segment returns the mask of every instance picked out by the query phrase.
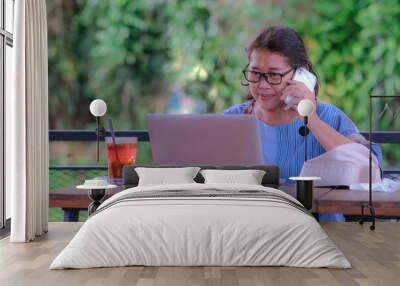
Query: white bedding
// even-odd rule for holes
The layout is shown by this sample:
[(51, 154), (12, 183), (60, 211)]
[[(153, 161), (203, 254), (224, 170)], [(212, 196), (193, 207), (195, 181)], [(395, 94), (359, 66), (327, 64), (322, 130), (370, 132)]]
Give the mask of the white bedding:
[(198, 184), (194, 183), (157, 186), (145, 186), (128, 189), (115, 195), (103, 203), (96, 214), (89, 218), (69, 244), (56, 258), (49, 269), (106, 267), (134, 265), (159, 266), (217, 265), (222, 266), (280, 266), (350, 268), (350, 264), (313, 217), (294, 206), (275, 199), (267, 200), (262, 198), (240, 197), (199, 197), (145, 198), (117, 201), (122, 198), (131, 195), (143, 194), (147, 191), (183, 190), (205, 192), (211, 188), (220, 191), (261, 190), (272, 196), (281, 196), (290, 202), (299, 204), (295, 199), (278, 190), (254, 185), (224, 184)]

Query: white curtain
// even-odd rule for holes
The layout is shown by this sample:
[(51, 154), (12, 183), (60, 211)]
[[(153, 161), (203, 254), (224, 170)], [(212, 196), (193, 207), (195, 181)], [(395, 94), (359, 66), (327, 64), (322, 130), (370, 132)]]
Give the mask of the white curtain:
[(6, 187), (11, 189), (11, 233), (10, 242), (26, 242), (30, 241), (46, 232), (48, 228), (48, 141), (48, 74), (46, 0), (19, 0), (15, 1), (14, 63), (13, 82), (14, 86), (12, 96), (6, 99), (6, 164), (7, 168), (6, 175)]

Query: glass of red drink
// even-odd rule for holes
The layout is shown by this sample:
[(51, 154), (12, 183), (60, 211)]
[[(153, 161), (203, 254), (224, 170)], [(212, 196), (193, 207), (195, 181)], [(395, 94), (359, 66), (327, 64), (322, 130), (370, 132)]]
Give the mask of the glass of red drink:
[(122, 172), (123, 166), (127, 165), (131, 165), (135, 163), (137, 150), (137, 137), (115, 137), (115, 145), (111, 137), (105, 137), (106, 146), (106, 150), (108, 167), (108, 174), (110, 182), (117, 184), (122, 184)]

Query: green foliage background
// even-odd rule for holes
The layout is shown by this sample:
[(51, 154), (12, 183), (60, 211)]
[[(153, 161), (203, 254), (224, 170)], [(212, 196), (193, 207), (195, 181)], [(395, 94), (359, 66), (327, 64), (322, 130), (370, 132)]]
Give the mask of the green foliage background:
[[(240, 84), (240, 72), (247, 62), (244, 46), (260, 27), (273, 24), (287, 25), (298, 31), (305, 41), (312, 60), (321, 79), (320, 98), (335, 104), (351, 117), (361, 130), (368, 130), (368, 96), (373, 93), (379, 95), (399, 93), (400, 85), (400, 0), (377, 1), (373, 0), (302, 1), (298, 0), (276, 1), (177, 0), (173, 1), (150, 0), (146, 1), (117, 0), (111, 1), (79, 0), (70, 1), (55, 0), (48, 2), (49, 41), (49, 77), (50, 129), (78, 129), (93, 128), (94, 121), (88, 111), (89, 102), (95, 98), (103, 98), (108, 103), (108, 112), (113, 118), (117, 129), (146, 129), (145, 116), (148, 112), (162, 111), (166, 99), (174, 86), (180, 86), (188, 95), (206, 100), (208, 112), (222, 112), (224, 108), (243, 101), (246, 91)], [(400, 123), (396, 120), (383, 122), (383, 127), (398, 131)], [(379, 110), (381, 103), (376, 103), (374, 109)], [(394, 152), (400, 157), (398, 147)]]

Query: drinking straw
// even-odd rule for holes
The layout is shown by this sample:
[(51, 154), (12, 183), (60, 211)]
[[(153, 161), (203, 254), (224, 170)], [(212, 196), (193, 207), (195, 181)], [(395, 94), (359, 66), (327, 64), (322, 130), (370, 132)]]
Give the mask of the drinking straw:
[(110, 116), (108, 119), (108, 123), (112, 139), (114, 147), (114, 149), (117, 161), (121, 164), (121, 162), (119, 158), (117, 147), (115, 136), (115, 135), (112, 122), (112, 118)]

